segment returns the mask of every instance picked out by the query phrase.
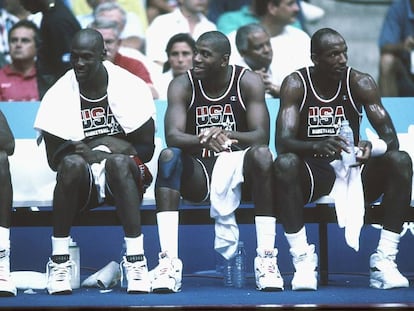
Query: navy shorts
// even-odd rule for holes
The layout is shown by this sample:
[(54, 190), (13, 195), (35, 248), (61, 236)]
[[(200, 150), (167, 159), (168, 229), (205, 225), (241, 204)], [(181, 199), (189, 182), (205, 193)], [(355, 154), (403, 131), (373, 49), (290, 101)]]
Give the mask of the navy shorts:
[(310, 191), (309, 196), (307, 199), (307, 203), (313, 202), (319, 198), (330, 193), (334, 184), (336, 177), (334, 170), (330, 163), (333, 159), (324, 159), (318, 158), (308, 157), (303, 159), (305, 164), (306, 169), (303, 173), (302, 180), (304, 189), (309, 186), (308, 182), (310, 183)]

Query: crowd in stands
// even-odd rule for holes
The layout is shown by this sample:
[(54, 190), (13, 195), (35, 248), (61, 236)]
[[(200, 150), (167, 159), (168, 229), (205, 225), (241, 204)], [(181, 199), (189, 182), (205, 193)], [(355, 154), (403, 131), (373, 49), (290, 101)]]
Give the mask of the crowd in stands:
[[(360, 164), (368, 167), (362, 177), (366, 185), (388, 178), (386, 185), (367, 186), (370, 200), (383, 194), (387, 216), (376, 253), (371, 256), (371, 287), (384, 289), (409, 286), (408, 280), (397, 270), (395, 262), (404, 209), (409, 204), (413, 164), (407, 154), (399, 150), (395, 129), (381, 102), (373, 77), (347, 66), (347, 46), (343, 37), (333, 29), (323, 27), (310, 37), (303, 19), (311, 20), (323, 16), (323, 10), (313, 7), (312, 18), (302, 9), (311, 5), (303, 0), (179, 0), (175, 1), (57, 0), (3, 0), (0, 15), (0, 52), (4, 59), (0, 71), (0, 101), (41, 101), (34, 125), (46, 147), (48, 165), (57, 173), (53, 204), (52, 256), (47, 264), (48, 276), (47, 290), (51, 294), (70, 294), (72, 289), (66, 277), (73, 264), (68, 253), (72, 221), (78, 212), (109, 202), (115, 205), (125, 233), (126, 252), (120, 267), (126, 270), (128, 282), (127, 293), (176, 292), (181, 290), (182, 263), (178, 258), (178, 208), (181, 197), (199, 203), (207, 198), (237, 208), (241, 199), (253, 199), (256, 210), (257, 256), (254, 263), (257, 290), (278, 291), (284, 289), (283, 279), (277, 267), (275, 241), (276, 220), (274, 207), (285, 205), (283, 212), (285, 232), (296, 271), (292, 280), (292, 290), (317, 290), (317, 258), (313, 244), (308, 244), (301, 210), (305, 202), (329, 194), (337, 177), (331, 162), (341, 161), (341, 150), (349, 152), (345, 138), (336, 133), (342, 119), (350, 119), (354, 132), (354, 138), (361, 152), (353, 163), (352, 172), (359, 172)], [(155, 112), (154, 99), (168, 99), (168, 107), (165, 117), (165, 136), (168, 147), (160, 152), (155, 188), (160, 245), (159, 264), (149, 276), (144, 250), (139, 211), (143, 193), (152, 179), (145, 165), (154, 155)], [(11, 183), (7, 157), (13, 153), (14, 139), (0, 111), (0, 180), (5, 186), (0, 193), (0, 295), (16, 296), (17, 290), (8, 282), (11, 214)], [(276, 147), (280, 153), (275, 161), (269, 147), (269, 118), (264, 96), (281, 98), (277, 124), (278, 134)], [(244, 184), (242, 194), (225, 196), (209, 184), (215, 179), (217, 165), (220, 171)], [(381, 39), (383, 74), (388, 62), (395, 63), (397, 39), (390, 39), (396, 32), (395, 27), (384, 25)], [(379, 137), (379, 151), (370, 142), (359, 140), (359, 120), (364, 108)], [(224, 236), (215, 241), (215, 249), (227, 259), (231, 257), (233, 247)], [(391, 7), (387, 22), (410, 4), (414, 8), (414, 0), (397, 0)], [(405, 40), (404, 53), (411, 51), (411, 32), (402, 27), (400, 39)], [(216, 224), (228, 225), (231, 221), (217, 209)], [(139, 99), (140, 109), (131, 109), (130, 104)], [(328, 118), (322, 108), (328, 109), (334, 117)], [(219, 153), (235, 156), (219, 159)], [(277, 177), (277, 196), (272, 192)], [(62, 106), (67, 114), (62, 118)], [(236, 242), (239, 233), (233, 231)]]
[[(318, 12), (308, 19), (322, 18), (324, 11), (304, 0), (259, 1), (253, 0), (41, 0), (37, 1), (23, 0), (1, 0), (0, 5), (0, 67), (7, 71), (16, 66), (10, 51), (9, 34), (12, 26), (21, 20), (28, 20), (38, 27), (39, 39), (34, 46), (35, 55), (31, 62), (32, 70), (12, 74), (2, 72), (0, 83), (2, 89), (24, 85), (30, 80), (38, 87), (37, 97), (30, 97), (30, 100), (40, 100), (51, 85), (69, 69), (69, 51), (71, 39), (78, 30), (104, 24), (106, 34), (112, 31), (111, 39), (106, 38), (107, 50), (107, 59), (127, 69), (147, 82), (155, 99), (166, 99), (168, 83), (175, 76), (191, 68), (193, 51), (192, 43), (182, 36), (174, 38), (181, 40), (181, 47), (175, 50), (176, 44), (168, 41), (178, 34), (188, 34), (194, 41), (205, 31), (218, 30), (227, 35), (232, 45), (232, 63), (246, 65), (245, 58), (240, 55), (235, 40), (237, 29), (246, 24), (257, 23), (263, 26), (271, 44), (271, 64), (260, 68), (250, 68), (261, 74), (267, 86), (267, 96), (278, 97), (281, 81), (291, 70), (311, 63), (308, 51), (309, 38), (304, 21), (305, 12), (300, 9), (305, 5)], [(244, 41), (244, 49), (257, 50), (257, 42), (250, 38)], [(2, 100), (7, 101), (26, 100), (28, 96), (17, 96), (12, 97), (2, 96)], [(272, 5), (271, 12), (267, 9), (267, 2)], [(17, 41), (17, 50), (24, 49)], [(110, 28), (109, 24), (115, 25), (118, 29)], [(255, 56), (261, 53), (253, 53), (253, 62)], [(293, 61), (286, 62), (286, 57)], [(244, 34), (246, 39), (250, 34)]]

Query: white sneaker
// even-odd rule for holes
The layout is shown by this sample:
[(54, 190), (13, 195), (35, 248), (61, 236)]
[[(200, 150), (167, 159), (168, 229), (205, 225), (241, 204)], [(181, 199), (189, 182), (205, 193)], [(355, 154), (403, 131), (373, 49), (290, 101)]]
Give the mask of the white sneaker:
[(71, 281), (71, 272), (74, 265), (73, 261), (69, 260), (69, 255), (53, 255), (49, 260), (46, 267), (47, 285), (47, 289), (49, 294), (72, 294)]
[(408, 279), (401, 274), (398, 269), (395, 260), (396, 254), (386, 256), (380, 252), (376, 251), (378, 252), (372, 254), (370, 258), (370, 287), (381, 289), (387, 289), (405, 287), (409, 287), (409, 283)]
[(257, 290), (264, 291), (283, 291), (284, 287), (284, 283), (277, 265), (277, 248), (272, 250), (257, 250), (258, 256), (255, 258), (254, 263), (256, 286)]
[(4, 249), (0, 251), (0, 297), (4, 297), (15, 296), (17, 295), (17, 290), (15, 286), (12, 281), (10, 271), (10, 263), (9, 250)]
[[(122, 261), (120, 265), (121, 267), (121, 275), (126, 275), (127, 281), (127, 293), (149, 293), (151, 290), (151, 284), (147, 265), (147, 261), (144, 255), (137, 255), (135, 256), (124, 256)], [(123, 269), (126, 269), (124, 274)]]
[(152, 275), (152, 291), (158, 293), (175, 293), (181, 291), (182, 279), (182, 271), (183, 267), (182, 262), (179, 258), (170, 258), (166, 252), (159, 253), (159, 262), (158, 266), (151, 271)]
[(318, 258), (315, 252), (315, 247), (312, 243), (308, 248), (302, 252), (297, 252), (292, 249), (290, 251), (293, 258), (293, 264), (295, 268), (295, 272), (291, 284), (293, 290), (317, 290), (317, 271)]

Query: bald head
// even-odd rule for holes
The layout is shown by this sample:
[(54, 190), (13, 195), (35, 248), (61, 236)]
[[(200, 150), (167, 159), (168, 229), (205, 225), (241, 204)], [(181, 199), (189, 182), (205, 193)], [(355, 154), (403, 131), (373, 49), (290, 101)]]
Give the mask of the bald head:
[(76, 33), (72, 40), (72, 49), (88, 49), (98, 54), (104, 53), (105, 50), (103, 37), (102, 37), (101, 33), (94, 29), (88, 28), (83, 29)]
[(222, 33), (218, 31), (211, 31), (203, 33), (199, 38), (198, 37), (197, 43), (202, 43), (200, 42), (207, 43), (210, 47), (210, 48), (219, 54), (223, 55), (228, 54), (226, 55), (230, 55), (231, 49), (230, 43), (227, 37)]
[(340, 40), (341, 41), (345, 42), (344, 38), (335, 30), (331, 28), (321, 28), (312, 35), (311, 40), (311, 53), (317, 55), (318, 55), (324, 52), (327, 47), (327, 44), (332, 41), (332, 39)]

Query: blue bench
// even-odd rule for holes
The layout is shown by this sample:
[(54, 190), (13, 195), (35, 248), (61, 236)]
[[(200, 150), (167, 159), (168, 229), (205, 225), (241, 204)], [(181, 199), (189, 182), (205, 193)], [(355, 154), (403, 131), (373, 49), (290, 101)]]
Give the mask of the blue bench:
[[(36, 132), (32, 129), (39, 102), (20, 102), (8, 103), (2, 102), (0, 108), (8, 120), (16, 139), (16, 148), (15, 153), (10, 159), (10, 164), (14, 189), (12, 223), (13, 227), (47, 227), (52, 225), (52, 198), (55, 181), (55, 173), (48, 168), (44, 145), (36, 146)], [(328, 281), (328, 223), (337, 223), (333, 200), (329, 197), (323, 197), (315, 203), (308, 205), (305, 211), (305, 223), (318, 223), (319, 247), (319, 257), (320, 283), (325, 285)], [(414, 146), (409, 143), (414, 141), (414, 121), (412, 117), (414, 110), (413, 98), (384, 98), (384, 104), (391, 115), (393, 119), (399, 135), (402, 148), (414, 156)], [(210, 218), (208, 206), (192, 205), (187, 202), (183, 202), (180, 214), (180, 225), (199, 225), (214, 224), (214, 220)], [(74, 226), (116, 226), (120, 225), (118, 218), (113, 207), (102, 207), (89, 212), (94, 217), (82, 217), (75, 220)], [(156, 150), (153, 158), (149, 164), (149, 168), (155, 176), (157, 168), (156, 163), (160, 151), (165, 146), (163, 120), (166, 108), (166, 101), (157, 101), (156, 138)], [(142, 209), (142, 225), (156, 225), (155, 205), (153, 185), (145, 193)], [(236, 212), (238, 224), (253, 224), (255, 214), (251, 204), (243, 204)], [(271, 134), (270, 145), (275, 155), (274, 144), (275, 120), (280, 101), (272, 99), (267, 101), (271, 119)], [(380, 209), (374, 204), (367, 212), (365, 216), (365, 224), (377, 224), (382, 217)], [(362, 126), (362, 135), (369, 135), (371, 129), (365, 117)], [(410, 209), (406, 216), (406, 221), (414, 221), (414, 209)]]

